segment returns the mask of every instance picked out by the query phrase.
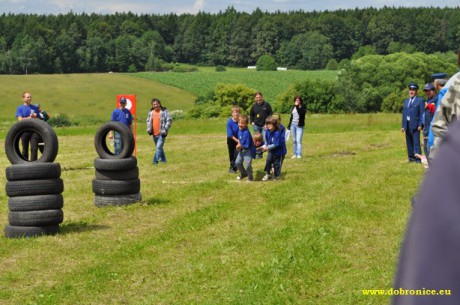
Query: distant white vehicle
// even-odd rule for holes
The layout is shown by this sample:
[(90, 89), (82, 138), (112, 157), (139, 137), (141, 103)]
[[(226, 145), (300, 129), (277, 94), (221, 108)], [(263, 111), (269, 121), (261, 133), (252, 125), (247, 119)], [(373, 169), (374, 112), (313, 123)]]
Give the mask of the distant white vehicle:
[(246, 68), (251, 69), (256, 69), (256, 66), (249, 66)]
[(285, 67), (277, 67), (277, 71), (287, 71), (287, 68)]

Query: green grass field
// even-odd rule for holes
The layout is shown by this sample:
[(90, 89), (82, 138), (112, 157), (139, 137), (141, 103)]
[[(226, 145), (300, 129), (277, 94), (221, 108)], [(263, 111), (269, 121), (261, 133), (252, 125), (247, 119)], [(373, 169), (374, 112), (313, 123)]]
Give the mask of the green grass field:
[[(7, 239), (0, 234), (0, 304), (284, 304), (336, 305), (341, 304), (387, 304), (390, 297), (362, 295), (362, 289), (389, 289), (392, 285), (399, 248), (410, 208), (410, 201), (424, 174), (423, 167), (406, 163), (405, 140), (399, 129), (400, 114), (358, 114), (352, 115), (308, 115), (303, 142), (304, 159), (285, 160), (280, 181), (262, 182), (264, 160), (254, 160), (255, 183), (237, 182), (234, 175), (227, 172), (228, 166), (224, 119), (174, 121), (165, 145), (168, 164), (151, 165), (154, 149), (153, 141), (146, 135), (143, 119), (138, 126), (137, 153), (143, 202), (131, 206), (95, 208), (91, 182), (95, 177), (93, 161), (96, 156), (93, 140), (98, 124), (57, 129), (60, 150), (56, 161), (61, 164), (64, 183), (64, 219), (60, 235), (28, 239)], [(98, 121), (110, 114), (114, 104), (114, 96), (131, 88), (143, 88), (145, 101), (163, 91), (172, 108), (183, 109), (192, 105), (194, 95), (180, 90), (171, 100), (166, 96), (176, 91), (157, 82), (126, 75), (109, 74), (103, 75), (19, 76), (0, 76), (0, 80), (16, 89), (7, 91), (9, 105), (0, 129), (0, 146), (4, 146), (5, 134), (13, 122), (14, 110), (21, 100), (15, 95), (26, 87), (40, 103), (52, 93), (58, 111), (75, 109), (80, 100), (85, 102), (87, 111), (75, 110), (75, 118), (90, 112)], [(8, 223), (8, 207), (5, 192), (0, 192), (0, 229)], [(90, 103), (93, 93), (107, 100), (103, 110)], [(0, 167), (3, 171), (9, 164), (5, 152), (0, 150)], [(0, 185), (5, 186), (7, 177), (1, 174)], [(288, 158), (292, 151), (292, 143), (288, 142)]]
[[(138, 153), (143, 203), (125, 207), (95, 208), (91, 188), (94, 171), (91, 167), (96, 155), (91, 135), (59, 136), (60, 148), (57, 160), (63, 168), (62, 177), (65, 183), (62, 233), (56, 236), (19, 240), (0, 237), (0, 304), (316, 304), (387, 304), (388, 297), (362, 296), (361, 289), (389, 289), (393, 280), (395, 264), (410, 205), (410, 200), (423, 174), (423, 167), (406, 163), (404, 140), (399, 130), (399, 115), (308, 115), (304, 141), (304, 159), (285, 159), (281, 180), (277, 182), (236, 182), (235, 175), (228, 174), (224, 130), (225, 120), (189, 121), (175, 121), (165, 146), (168, 163), (160, 166), (152, 166), (153, 142), (142, 132), (138, 138)], [(0, 226), (7, 224), (7, 199), (3, 191), (0, 195)], [(253, 164), (257, 180), (261, 180), (264, 161), (256, 159)], [(0, 155), (1, 169), (9, 165), (3, 151)], [(7, 181), (2, 174), (2, 186)]]

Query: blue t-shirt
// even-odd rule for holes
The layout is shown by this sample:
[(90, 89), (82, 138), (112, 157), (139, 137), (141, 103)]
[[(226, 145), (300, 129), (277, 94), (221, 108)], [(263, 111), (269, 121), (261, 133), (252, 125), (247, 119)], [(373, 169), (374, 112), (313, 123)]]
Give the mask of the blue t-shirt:
[(286, 141), (286, 131), (284, 125), (280, 124), (281, 141), (282, 153), (283, 156), (287, 154)]
[(111, 121), (117, 121), (122, 123), (129, 127), (132, 123), (133, 118), (131, 113), (129, 109), (120, 109), (118, 108), (114, 110), (111, 117)]
[(230, 138), (234, 136), (236, 138), (238, 138), (238, 130), (239, 132), (238, 122), (233, 121), (233, 120), (231, 117), (227, 122), (226, 129), (227, 127), (227, 137)]
[(285, 140), (284, 131), (278, 130), (274, 130), (272, 133), (269, 129), (266, 132), (266, 138), (269, 151), (274, 155), (280, 156), (284, 156), (286, 153)]
[(24, 105), (19, 106), (16, 111), (16, 117), (21, 117), (23, 118), (30, 117), (31, 114), (33, 110), (33, 112), (38, 114), (38, 108), (31, 104), (30, 105), (26, 105), (22, 104)]
[(251, 152), (252, 157), (255, 158), (256, 150), (253, 140), (252, 136), (248, 128), (247, 128), (243, 130), (239, 129), (238, 134), (238, 139), (243, 149), (249, 149)]

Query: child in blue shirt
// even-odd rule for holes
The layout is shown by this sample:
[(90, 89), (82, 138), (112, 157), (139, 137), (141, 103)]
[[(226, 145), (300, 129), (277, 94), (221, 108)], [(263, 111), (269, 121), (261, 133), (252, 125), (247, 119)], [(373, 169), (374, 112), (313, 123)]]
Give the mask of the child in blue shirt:
[(237, 151), (239, 152), (235, 162), (240, 174), (237, 178), (237, 180), (241, 180), (248, 176), (248, 182), (253, 181), (252, 160), (255, 157), (256, 151), (252, 136), (248, 128), (249, 119), (247, 115), (240, 115), (238, 122), (239, 129), (238, 134), (238, 143), (236, 147)]
[(286, 154), (285, 136), (280, 127), (280, 122), (279, 117), (273, 116), (269, 116), (266, 121), (266, 128), (267, 126), (266, 137), (267, 143), (265, 149), (268, 153), (265, 168), (266, 174), (261, 181), (266, 181), (272, 178), (271, 172), (272, 166), (274, 170), (274, 175), (273, 179), (278, 180), (281, 173), (281, 167), (283, 158)]
[(272, 115), (275, 119), (276, 117), (279, 121), (280, 131), (282, 139), (281, 144), (283, 152), (283, 153), (281, 161), (280, 172), (281, 173), (282, 164), (283, 164), (285, 157), (287, 153), (286, 142), (286, 130), (285, 126), (281, 123), (281, 117), (279, 114), (275, 113)]
[(237, 169), (235, 162), (238, 154), (236, 147), (238, 143), (238, 133), (239, 129), (238, 124), (238, 120), (240, 113), (240, 106), (233, 106), (231, 109), (231, 116), (228, 120), (226, 125), (227, 133), (227, 144), (230, 164), (229, 173), (236, 173)]
[(256, 149), (256, 152), (263, 152), (264, 150), (264, 146), (265, 144), (262, 133), (256, 131), (253, 137), (253, 141)]

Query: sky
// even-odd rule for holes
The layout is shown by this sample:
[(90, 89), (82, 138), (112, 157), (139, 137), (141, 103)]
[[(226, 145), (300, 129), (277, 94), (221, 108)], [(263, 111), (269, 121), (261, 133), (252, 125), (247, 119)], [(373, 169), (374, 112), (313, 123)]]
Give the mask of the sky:
[(403, 6), (406, 7), (459, 7), (460, 4), (458, 0), (444, 0), (433, 4), (433, 1), (423, 0), (414, 1), (412, 0), (405, 1), (395, 0), (364, 0), (356, 1), (334, 0), (217, 0), (106, 0), (0, 0), (0, 14), (6, 13), (45, 14), (65, 14), (71, 11), (75, 13), (84, 13), (111, 14), (117, 12), (132, 12), (138, 14), (165, 14), (174, 13), (178, 14), (189, 13), (195, 14), (201, 11), (215, 13), (226, 10), (229, 6), (233, 6), (237, 11), (252, 13), (257, 7), (264, 11), (273, 12), (278, 10), (284, 12), (296, 10), (311, 11), (318, 11), (343, 9), (366, 8), (370, 7), (379, 8), (384, 6), (397, 7)]

